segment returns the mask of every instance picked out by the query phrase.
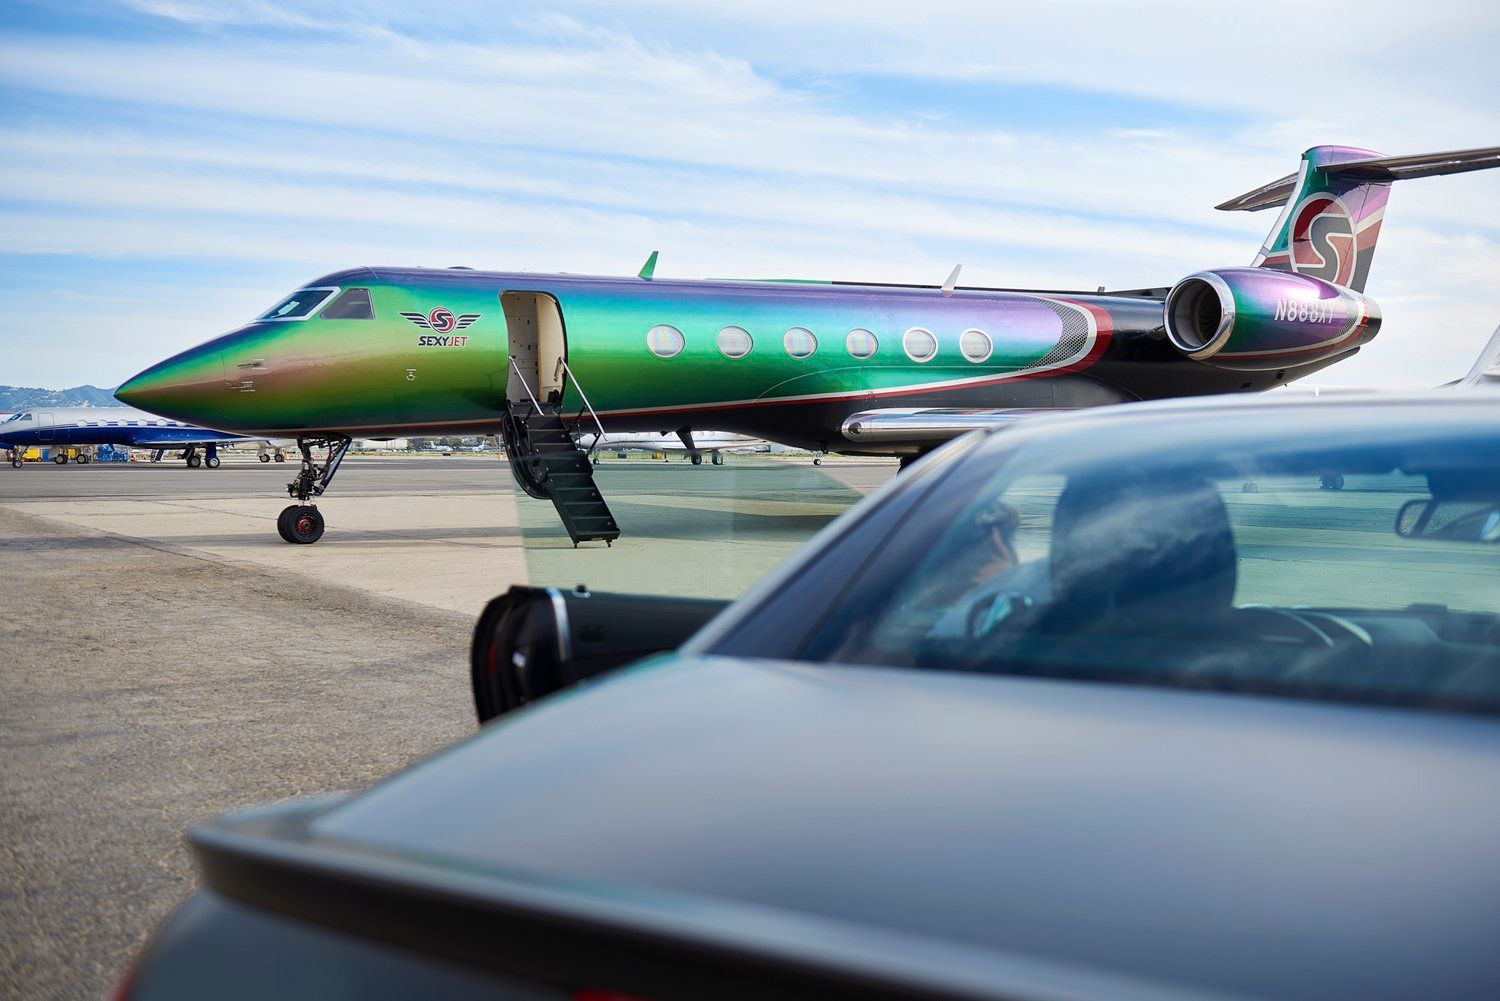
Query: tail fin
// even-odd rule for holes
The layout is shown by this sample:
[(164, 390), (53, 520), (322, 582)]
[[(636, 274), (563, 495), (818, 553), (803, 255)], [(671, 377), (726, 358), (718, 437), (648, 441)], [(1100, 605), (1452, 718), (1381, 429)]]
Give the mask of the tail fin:
[(1304, 152), (1298, 174), (1292, 174), (1215, 207), (1227, 211), (1254, 211), (1285, 205), (1252, 266), (1306, 274), (1363, 292), (1379, 234), (1391, 182), (1401, 179), (1463, 172), (1500, 166), (1500, 147), (1408, 156), (1386, 157), (1368, 150), (1337, 146), (1317, 146)]

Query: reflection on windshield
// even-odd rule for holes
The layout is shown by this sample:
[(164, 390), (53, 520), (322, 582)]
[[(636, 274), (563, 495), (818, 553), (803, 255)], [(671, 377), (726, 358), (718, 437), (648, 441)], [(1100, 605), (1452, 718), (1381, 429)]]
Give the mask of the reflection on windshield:
[(262, 316), (260, 320), (290, 320), (307, 318), (337, 290), (332, 288), (314, 288), (297, 291)]
[(1446, 507), (1492, 511), (1500, 500), (1500, 473), (1481, 464), (1484, 448), (1429, 443), (1411, 456), (1373, 448), (1340, 453), (1197, 457), (1178, 451), (1154, 468), (1110, 463), (1074, 464), (1054, 456), (1041, 463), (1010, 462), (969, 496), (952, 500), (954, 512), (911, 549), (896, 545), (811, 643), (810, 659), (1323, 695), (1413, 703), (1459, 704), (1500, 710), (1500, 550), (1483, 532), (1398, 535), (1400, 514), (1409, 503), (1445, 502), (1444, 493), (1461, 488), (1463, 501)]

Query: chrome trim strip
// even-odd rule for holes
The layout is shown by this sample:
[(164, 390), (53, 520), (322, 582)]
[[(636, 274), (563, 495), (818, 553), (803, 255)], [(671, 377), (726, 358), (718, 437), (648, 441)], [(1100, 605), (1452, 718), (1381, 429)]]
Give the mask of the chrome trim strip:
[(559, 658), (559, 665), (567, 664), (572, 658), (572, 650), (567, 609), (561, 590), (555, 587), (547, 587), (546, 591), (551, 602), (557, 626), (557, 650)]
[(841, 423), (841, 433), (846, 440), (861, 443), (922, 442), (946, 440), (970, 431), (991, 429), (1008, 425), (1029, 416), (1060, 412), (1066, 408), (971, 411), (915, 408), (902, 410), (878, 410), (855, 413)]

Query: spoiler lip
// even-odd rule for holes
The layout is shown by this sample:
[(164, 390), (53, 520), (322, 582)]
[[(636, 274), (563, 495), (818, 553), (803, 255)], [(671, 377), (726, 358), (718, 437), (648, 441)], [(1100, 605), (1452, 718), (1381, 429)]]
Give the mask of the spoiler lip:
[(1224, 995), (990, 950), (750, 904), (477, 866), (464, 860), (406, 855), (355, 843), (320, 838), (309, 829), (312, 821), (345, 800), (335, 795), (235, 813), (188, 829), (207, 889), (244, 904), (463, 964), (565, 985), (597, 985), (658, 998), (933, 998), (1020, 1001), (1207, 1001)]

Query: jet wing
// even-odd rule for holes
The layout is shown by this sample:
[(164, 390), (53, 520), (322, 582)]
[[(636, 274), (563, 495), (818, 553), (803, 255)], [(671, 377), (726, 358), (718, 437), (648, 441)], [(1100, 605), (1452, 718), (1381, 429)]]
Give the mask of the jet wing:
[(1024, 418), (1042, 414), (1062, 412), (1062, 408), (1044, 409), (993, 409), (973, 410), (918, 408), (914, 409), (874, 409), (853, 414), (842, 423), (841, 432), (848, 441), (863, 444), (929, 444), (942, 442), (973, 430), (983, 430), (1006, 426)]

